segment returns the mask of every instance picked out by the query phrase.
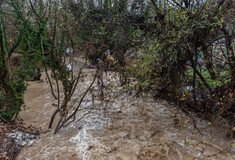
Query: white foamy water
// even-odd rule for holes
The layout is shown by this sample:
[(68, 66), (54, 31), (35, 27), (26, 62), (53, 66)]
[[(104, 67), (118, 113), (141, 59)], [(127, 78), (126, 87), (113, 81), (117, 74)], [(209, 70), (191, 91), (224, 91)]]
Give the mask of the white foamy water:
[(30, 145), (37, 140), (37, 137), (35, 135), (22, 132), (21, 131), (13, 130), (13, 133), (9, 133), (9, 135), (8, 133), (9, 137), (13, 138), (18, 145), (23, 146), (28, 146)]

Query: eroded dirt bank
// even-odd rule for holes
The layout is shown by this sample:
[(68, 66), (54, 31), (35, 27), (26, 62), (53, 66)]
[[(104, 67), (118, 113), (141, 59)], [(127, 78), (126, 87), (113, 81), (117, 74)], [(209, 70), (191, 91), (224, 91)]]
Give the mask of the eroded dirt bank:
[[(76, 121), (68, 127), (64, 128), (57, 134), (53, 136), (53, 130), (47, 133), (41, 134), (40, 139), (28, 145), (23, 149), (18, 157), (19, 160), (51, 160), (55, 159), (62, 160), (68, 159), (69, 160), (177, 160), (200, 159), (216, 159), (220, 160), (227, 159), (235, 159), (235, 147), (231, 148), (233, 140), (227, 139), (224, 132), (224, 128), (215, 127), (211, 124), (203, 120), (195, 119), (198, 128), (203, 136), (195, 128), (192, 120), (180, 111), (164, 102), (160, 103), (156, 103), (151, 97), (145, 96), (136, 98), (129, 94), (125, 93), (120, 95), (107, 104), (100, 105), (98, 100), (92, 104), (91, 95), (87, 96), (82, 106), (87, 106), (91, 105), (94, 107), (91, 113), (80, 121)], [(42, 131), (46, 131), (49, 123), (50, 118), (55, 108), (52, 104), (57, 102), (52, 97), (48, 85), (44, 79), (44, 82), (30, 82), (25, 97), (27, 109), (19, 114), (21, 119), (22, 117), (25, 126), (33, 126)], [(91, 81), (92, 77), (87, 76), (77, 90), (77, 92), (84, 90)], [(111, 79), (111, 81), (118, 83), (118, 78), (114, 79), (114, 75), (110, 73), (103, 80)], [(110, 90), (109, 95), (115, 95), (121, 88), (116, 88), (113, 94)], [(94, 71), (91, 70), (85, 70), (86, 73)]]

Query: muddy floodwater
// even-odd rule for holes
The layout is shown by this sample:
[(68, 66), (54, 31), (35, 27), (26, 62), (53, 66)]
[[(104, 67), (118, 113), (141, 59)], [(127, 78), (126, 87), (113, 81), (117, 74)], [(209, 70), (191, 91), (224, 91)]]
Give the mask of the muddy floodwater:
[[(79, 121), (75, 121), (67, 127), (61, 129), (58, 134), (53, 135), (53, 129), (49, 132), (40, 134), (39, 138), (30, 143), (26, 144), (18, 157), (19, 160), (187, 160), (191, 159), (226, 160), (230, 160), (235, 159), (235, 147), (233, 147), (234, 140), (226, 138), (225, 133), (225, 128), (214, 126), (212, 123), (193, 116), (198, 130), (196, 129), (192, 119), (175, 107), (170, 105), (165, 102), (157, 102), (149, 96), (145, 95), (137, 98), (128, 92), (124, 92), (124, 89), (117, 87), (119, 82), (118, 76), (113, 73), (105, 73), (103, 80), (111, 84), (106, 88), (111, 88), (108, 92), (106, 99), (111, 98), (101, 106), (98, 96), (96, 101), (91, 100), (92, 95), (88, 94), (81, 106), (90, 108), (92, 111)], [(56, 108), (54, 104), (56, 103), (52, 96), (44, 75), (43, 81), (28, 82), (29, 86), (25, 95), (26, 109), (20, 113), (19, 117), (23, 120), (23, 125), (26, 127), (31, 126), (32, 130), (46, 131), (49, 124), (50, 118)], [(83, 72), (87, 74), (77, 89), (74, 98), (81, 92), (91, 83), (93, 70), (86, 68)], [(85, 110), (78, 113), (77, 118), (81, 117), (87, 111)]]

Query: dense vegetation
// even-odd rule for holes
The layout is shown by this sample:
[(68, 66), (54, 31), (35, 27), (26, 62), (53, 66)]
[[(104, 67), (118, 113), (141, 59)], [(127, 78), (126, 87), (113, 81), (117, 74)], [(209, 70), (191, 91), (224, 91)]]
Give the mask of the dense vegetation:
[[(53, 116), (60, 112), (67, 113), (61, 120), (68, 119), (68, 113), (66, 107), (76, 87), (79, 77), (73, 78), (73, 74), (68, 70), (64, 61), (65, 57), (65, 51), (67, 47), (83, 52), (87, 60), (99, 70), (105, 71), (110, 70), (118, 72), (123, 76), (122, 84), (131, 89), (135, 89), (138, 95), (145, 93), (150, 93), (157, 99), (165, 99), (181, 107), (186, 111), (195, 111), (205, 118), (216, 118), (234, 126), (235, 100), (234, 89), (235, 85), (234, 20), (235, 6), (234, 1), (230, 0), (153, 0), (146, 1), (140, 0), (135, 0), (131, 2), (124, 0), (89, 0), (85, 1), (79, 0), (66, 0), (28, 1), (9, 0), (0, 2), (1, 7), (0, 12), (1, 23), (0, 38), (1, 51), (0, 62), (0, 120), (7, 122), (12, 121), (21, 109), (23, 104), (23, 95), (26, 88), (25, 81), (34, 79), (40, 74), (34, 71), (40, 69), (45, 69), (53, 95), (58, 101), (58, 108)], [(59, 80), (63, 85), (65, 98), (62, 105), (60, 102), (60, 93), (55, 94), (47, 71), (50, 67), (58, 87)], [(11, 57), (20, 57), (17, 65), (12, 64)], [(67, 121), (59, 123), (57, 129), (65, 125)], [(134, 78), (135, 82), (129, 81)]]

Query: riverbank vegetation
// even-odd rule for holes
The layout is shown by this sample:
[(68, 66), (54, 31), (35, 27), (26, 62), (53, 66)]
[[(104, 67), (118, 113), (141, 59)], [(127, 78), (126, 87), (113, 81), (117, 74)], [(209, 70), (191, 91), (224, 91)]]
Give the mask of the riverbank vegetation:
[[(77, 86), (80, 74), (74, 75), (66, 60), (69, 54), (83, 53), (89, 67), (96, 68), (98, 74), (93, 79), (103, 83), (101, 73), (108, 71), (113, 71), (121, 74), (123, 87), (136, 90), (138, 97), (145, 93), (150, 93), (158, 100), (164, 99), (180, 107), (189, 114), (193, 111), (204, 118), (224, 123), (232, 128), (227, 136), (234, 136), (235, 110), (235, 96), (234, 91), (235, 83), (234, 22), (235, 5), (233, 0), (151, 0), (147, 1), (137, 0), (132, 1), (120, 0), (76, 0), (57, 0), (35, 0), (11, 0), (0, 2), (1, 7), (0, 12), (1, 23), (0, 28), (0, 44), (1, 48), (0, 65), (0, 119), (4, 122), (13, 122), (24, 105), (23, 96), (27, 87), (26, 81), (40, 79), (40, 70), (46, 71), (52, 94), (58, 100), (57, 109), (52, 117), (51, 125), (58, 112), (61, 118), (57, 125), (55, 133), (69, 121), (76, 114), (76, 110), (70, 114), (72, 107), (67, 106)], [(59, 85), (62, 84), (63, 96), (61, 96)], [(105, 87), (100, 84), (100, 91)], [(49, 69), (52, 73), (51, 77), (48, 73)], [(52, 77), (56, 82), (52, 84)], [(90, 86), (85, 94), (89, 91)]]

